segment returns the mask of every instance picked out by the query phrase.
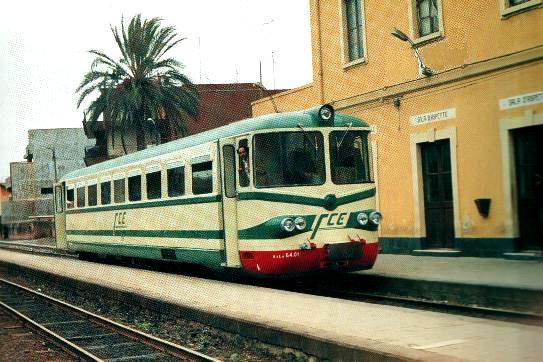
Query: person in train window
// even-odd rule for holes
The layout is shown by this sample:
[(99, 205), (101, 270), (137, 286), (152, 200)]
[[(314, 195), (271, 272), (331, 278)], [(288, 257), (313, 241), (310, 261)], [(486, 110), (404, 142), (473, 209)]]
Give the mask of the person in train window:
[(239, 186), (245, 187), (249, 185), (249, 179), (250, 165), (249, 160), (248, 151), (247, 147), (242, 146), (238, 148), (239, 164)]

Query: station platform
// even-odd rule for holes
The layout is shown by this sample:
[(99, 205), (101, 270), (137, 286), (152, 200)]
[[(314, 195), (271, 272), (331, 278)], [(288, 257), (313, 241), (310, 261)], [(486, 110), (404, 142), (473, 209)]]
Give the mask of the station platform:
[[(118, 266), (16, 252), (0, 249), (0, 265), (34, 270), (66, 280), (85, 289), (106, 290), (119, 298), (131, 298), (131, 302), (140, 300), (142, 304), (261, 340), (265, 342), (299, 349), (309, 354), (328, 359), (357, 360), (490, 361), (539, 361), (543, 353), (543, 327), (537, 326), (379, 305), (250, 286)], [(387, 257), (371, 273), (383, 273)], [(402, 273), (404, 266), (399, 267), (397, 273)]]

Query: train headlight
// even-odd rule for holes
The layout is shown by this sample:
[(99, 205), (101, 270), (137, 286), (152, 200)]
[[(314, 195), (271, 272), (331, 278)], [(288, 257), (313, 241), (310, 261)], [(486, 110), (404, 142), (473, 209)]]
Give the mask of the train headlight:
[(325, 105), (323, 105), (319, 110), (318, 115), (319, 113), (319, 118), (324, 121), (330, 121), (334, 116), (334, 111), (333, 107), (327, 104)]
[(369, 219), (367, 214), (363, 212), (362, 212), (357, 215), (357, 222), (363, 226), (368, 224)]
[(295, 226), (297, 230), (301, 231), (305, 229), (307, 225), (306, 220), (302, 217), (297, 217), (294, 221)]
[(296, 226), (295, 225), (294, 221), (290, 218), (286, 218), (281, 221), (281, 229), (287, 232), (293, 232)]
[(373, 211), (375, 212), (370, 213), (369, 218), (372, 223), (376, 225), (379, 225), (381, 221), (382, 217), (382, 214), (377, 211)]

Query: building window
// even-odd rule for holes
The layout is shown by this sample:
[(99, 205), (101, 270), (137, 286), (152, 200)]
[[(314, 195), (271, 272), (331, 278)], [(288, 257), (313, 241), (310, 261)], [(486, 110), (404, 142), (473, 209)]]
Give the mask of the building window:
[(125, 202), (125, 192), (126, 194), (125, 185), (125, 178), (121, 179), (114, 180), (114, 202), (117, 203), (121, 203)]
[(140, 201), (141, 199), (141, 175), (136, 175), (128, 178), (128, 195), (129, 201)]
[(438, 0), (416, 0), (416, 17), (417, 21), (418, 37), (423, 37), (440, 31), (440, 24), (439, 7)]
[(212, 175), (212, 161), (206, 161), (208, 162), (203, 162), (192, 165), (192, 188), (193, 194), (202, 194), (211, 193), (213, 188)]
[(348, 63), (364, 58), (364, 34), (363, 15), (362, 0), (344, 0), (343, 4), (344, 24), (344, 41), (346, 45), (345, 48), (345, 57)]
[(501, 13), (504, 17), (516, 14), (530, 9), (538, 6), (542, 4), (542, 0), (499, 0), (500, 2)]
[(46, 188), (41, 188), (41, 193), (42, 195), (51, 194), (53, 193), (53, 188), (48, 187)]
[(157, 199), (161, 197), (161, 171), (157, 171), (155, 172), (147, 173), (146, 176), (146, 183), (147, 199)]
[(77, 193), (77, 206), (78, 208), (83, 207), (85, 207), (85, 188), (84, 186), (82, 187), (78, 187), (77, 190), (76, 195)]
[(107, 205), (111, 203), (111, 183), (112, 182), (108, 181), (106, 182), (102, 182), (101, 185), (101, 205)]
[(169, 168), (167, 171), (168, 196), (171, 197), (182, 196), (185, 192), (184, 166), (178, 166), (180, 167)]
[(87, 193), (88, 191), (88, 206), (96, 206), (97, 204), (97, 185), (95, 184), (93, 185), (89, 185), (88, 188)]

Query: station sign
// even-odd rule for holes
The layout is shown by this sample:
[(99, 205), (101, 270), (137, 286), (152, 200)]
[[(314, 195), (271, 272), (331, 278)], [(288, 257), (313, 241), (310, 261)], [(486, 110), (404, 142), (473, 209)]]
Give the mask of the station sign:
[(441, 121), (456, 118), (456, 108), (450, 108), (442, 110), (436, 111), (424, 114), (412, 116), (410, 117), (410, 121), (412, 125), (419, 125), (432, 122)]
[(509, 109), (530, 105), (541, 103), (543, 103), (543, 91), (538, 92), (529, 93), (501, 99), (500, 98), (499, 105), (500, 110), (504, 110)]

